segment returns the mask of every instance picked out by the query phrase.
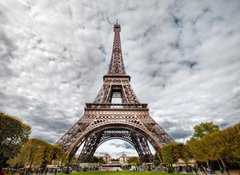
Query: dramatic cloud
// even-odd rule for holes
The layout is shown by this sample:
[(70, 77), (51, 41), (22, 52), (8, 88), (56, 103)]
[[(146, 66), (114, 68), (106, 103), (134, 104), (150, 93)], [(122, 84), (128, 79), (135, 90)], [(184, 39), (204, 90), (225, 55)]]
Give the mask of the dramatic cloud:
[(118, 148), (121, 147), (127, 149), (134, 149), (132, 145), (126, 142), (116, 143), (115, 141), (114, 143), (110, 143), (110, 145), (112, 145)]
[[(124, 61), (127, 73), (132, 76), (131, 83), (140, 101), (149, 105), (151, 115), (176, 141), (185, 141), (193, 134), (193, 126), (202, 122), (212, 121), (222, 128), (228, 127), (240, 122), (240, 21), (240, 1), (235, 0), (229, 1), (223, 0), (201, 1), (145, 0), (140, 2), (123, 0), (112, 1), (78, 0), (63, 1), (51, 0), (21, 0), (17, 1), (0, 1), (0, 111), (19, 117), (25, 122), (32, 126), (32, 137), (36, 137), (52, 143), (56, 142), (69, 127), (81, 117), (86, 102), (92, 102), (100, 88), (102, 84), (102, 77), (107, 71), (111, 55), (113, 36), (112, 28), (117, 18), (122, 26), (121, 36)], [(105, 143), (99, 147), (96, 154), (109, 150), (115, 157), (123, 152), (133, 155), (137, 152), (125, 142), (113, 140)]]

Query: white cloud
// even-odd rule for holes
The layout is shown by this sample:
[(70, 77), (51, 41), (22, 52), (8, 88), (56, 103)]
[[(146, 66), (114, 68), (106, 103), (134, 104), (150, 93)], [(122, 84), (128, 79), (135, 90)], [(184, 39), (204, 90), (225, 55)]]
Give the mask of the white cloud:
[[(239, 48), (240, 42), (239, 29), (240, 3), (236, 1), (215, 0), (211, 1), (159, 1), (149, 0), (138, 2), (121, 0), (117, 1), (82, 1), (72, 0), (63, 2), (55, 0), (36, 1), (32, 0), (24, 1), (6, 1), (0, 3), (0, 110), (19, 117), (33, 127), (32, 137), (37, 137), (53, 143), (83, 114), (84, 103), (93, 101), (102, 84), (102, 77), (107, 71), (111, 55), (113, 35), (112, 28), (117, 18), (122, 26), (121, 38), (125, 65), (127, 73), (132, 76), (132, 85), (139, 99), (143, 102), (149, 103), (151, 115), (171, 136), (180, 141), (187, 140), (193, 131), (192, 127), (200, 122), (211, 121), (223, 127), (231, 126), (240, 121), (240, 52)], [(98, 151), (109, 149), (114, 149), (110, 142), (106, 142)], [(136, 153), (129, 149), (129, 153)]]

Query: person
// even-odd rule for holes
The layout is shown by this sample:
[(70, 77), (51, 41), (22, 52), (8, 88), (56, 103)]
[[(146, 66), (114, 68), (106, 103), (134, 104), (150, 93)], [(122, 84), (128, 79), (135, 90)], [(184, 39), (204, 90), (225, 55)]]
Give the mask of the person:
[(54, 174), (57, 174), (57, 168), (56, 168), (53, 170)]
[(196, 175), (197, 173), (198, 175), (198, 170), (196, 166), (195, 165), (193, 169)]
[(211, 174), (215, 174), (213, 167), (210, 167), (209, 170), (210, 175)]
[(192, 165), (191, 167), (190, 165), (188, 170), (190, 174), (194, 174), (193, 173)]
[(223, 175), (224, 173), (224, 168), (222, 167), (220, 167), (220, 171)]
[(208, 172), (207, 171), (206, 167), (203, 166), (203, 174), (207, 175)]
[(7, 170), (6, 169), (2, 169), (1, 174), (2, 175), (6, 175), (7, 174)]
[(19, 171), (19, 175), (24, 175), (24, 168), (21, 168)]
[(48, 174), (48, 168), (46, 168), (44, 172), (44, 174)]
[(227, 174), (230, 174), (228, 170), (228, 167), (226, 165), (224, 168)]

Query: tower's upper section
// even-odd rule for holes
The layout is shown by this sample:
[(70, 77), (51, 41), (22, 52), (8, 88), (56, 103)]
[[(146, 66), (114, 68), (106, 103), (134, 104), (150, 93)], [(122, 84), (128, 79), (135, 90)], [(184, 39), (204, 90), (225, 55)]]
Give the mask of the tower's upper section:
[(108, 72), (108, 75), (126, 75), (125, 69), (122, 56), (121, 44), (120, 35), (121, 28), (120, 23), (119, 25), (118, 22), (114, 25), (114, 39), (113, 44), (112, 55), (110, 64)]

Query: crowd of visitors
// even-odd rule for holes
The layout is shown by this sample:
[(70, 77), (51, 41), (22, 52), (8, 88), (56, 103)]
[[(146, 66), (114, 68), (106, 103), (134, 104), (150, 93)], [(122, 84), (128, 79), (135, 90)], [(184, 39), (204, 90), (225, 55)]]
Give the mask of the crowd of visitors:
[(42, 168), (44, 167), (36, 168), (21, 168), (17, 170), (16, 168), (4, 168), (0, 173), (0, 175), (13, 174), (19, 173), (17, 174), (21, 175), (25, 175), (40, 174), (38, 175), (45, 174), (55, 174), (71, 172), (76, 171), (98, 171), (99, 169), (99, 167), (86, 167), (72, 166), (68, 166), (70, 167), (66, 167), (60, 168), (61, 167), (53, 168)]
[[(101, 167), (96, 166), (92, 167), (88, 167), (72, 166), (66, 167), (66, 166), (62, 168), (59, 167), (55, 168), (42, 168), (44, 167), (36, 168), (22, 168), (17, 170), (14, 168), (4, 168), (0, 173), (0, 175), (14, 174), (18, 173), (20, 175), (30, 175), (34, 174), (39, 175), (47, 174), (51, 174), (68, 173), (82, 171), (99, 171)], [(188, 168), (182, 167), (176, 167), (172, 168), (172, 167), (163, 167), (154, 168), (150, 169), (146, 167), (145, 168), (140, 166), (139, 167), (135, 166), (134, 167), (133, 169), (132, 167), (128, 170), (133, 171), (144, 171), (148, 170), (161, 171), (165, 171), (170, 173), (174, 172), (179, 173), (198, 174), (203, 175), (212, 175), (216, 174), (216, 172), (213, 168), (209, 167), (210, 168), (202, 167), (193, 167), (189, 166)], [(217, 174), (221, 173), (222, 175), (228, 172), (228, 171), (227, 167), (220, 167), (219, 173)]]

